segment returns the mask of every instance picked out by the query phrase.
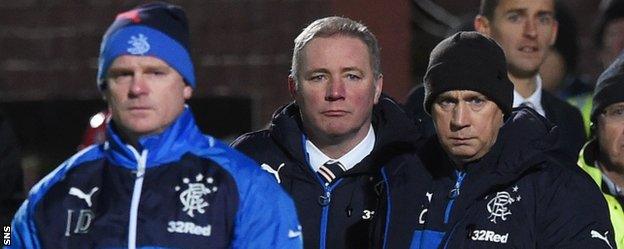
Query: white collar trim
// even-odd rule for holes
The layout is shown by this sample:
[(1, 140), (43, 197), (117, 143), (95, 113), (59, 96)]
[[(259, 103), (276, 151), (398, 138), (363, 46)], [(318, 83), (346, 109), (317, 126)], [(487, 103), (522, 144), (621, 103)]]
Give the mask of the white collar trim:
[(325, 154), (308, 139), (306, 137), (305, 146), (306, 152), (308, 153), (310, 165), (315, 172), (324, 164), (328, 161), (338, 161), (348, 170), (352, 168), (363, 159), (371, 153), (374, 147), (375, 143), (375, 132), (371, 123), (367, 134), (363, 140), (359, 142), (356, 146), (340, 158), (336, 159), (331, 158)]

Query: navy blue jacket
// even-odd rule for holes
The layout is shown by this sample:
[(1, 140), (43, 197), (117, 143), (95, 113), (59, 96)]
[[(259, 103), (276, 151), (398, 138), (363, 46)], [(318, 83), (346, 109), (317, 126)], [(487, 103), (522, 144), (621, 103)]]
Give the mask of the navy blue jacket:
[(115, 130), (113, 122), (109, 125), (106, 143), (89, 147), (70, 158), (36, 185), (14, 219), (12, 226), (11, 248), (164, 248), (302, 248), (301, 233), (292, 201), (275, 182), (250, 159), (213, 138), (202, 134), (196, 125), (190, 110), (186, 109), (174, 123), (161, 134), (140, 138), (140, 151), (124, 143)]
[(234, 142), (234, 146), (276, 173), (282, 186), (294, 199), (303, 228), (305, 248), (339, 249), (344, 248), (369, 248), (372, 218), (377, 215), (380, 200), (384, 194), (380, 169), (383, 165), (395, 165), (417, 171), (422, 175), (426, 172), (416, 154), (416, 149), (420, 140), (418, 129), (394, 101), (386, 97), (381, 97), (378, 104), (374, 106), (372, 122), (376, 137), (375, 145), (373, 151), (359, 163), (326, 187), (309, 165), (304, 145), (305, 137), (302, 128), (298, 105), (291, 104), (281, 108), (275, 113), (269, 129), (243, 135)]
[(497, 141), (488, 153), (478, 161), (466, 165), (463, 171), (456, 170), (440, 146), (437, 137), (432, 137), (422, 148), (420, 154), (434, 181), (429, 191), (418, 197), (409, 196), (410, 182), (401, 181), (401, 171), (388, 173), (387, 184), (391, 199), (388, 203), (396, 214), (386, 219), (386, 240), (382, 243), (383, 248), (568, 248), (614, 248), (613, 233), (606, 204), (592, 180), (578, 168), (559, 164), (560, 155), (551, 154), (550, 150), (557, 141), (557, 131), (545, 119), (530, 108), (520, 108), (508, 119), (500, 130)]

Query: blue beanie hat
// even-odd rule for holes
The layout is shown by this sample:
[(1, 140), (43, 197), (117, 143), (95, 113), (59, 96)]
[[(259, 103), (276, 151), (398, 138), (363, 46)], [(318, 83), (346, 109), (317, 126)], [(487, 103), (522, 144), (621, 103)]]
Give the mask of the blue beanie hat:
[(193, 66), (189, 52), (189, 33), (186, 15), (182, 9), (178, 6), (160, 2), (141, 5), (131, 10), (119, 14), (103, 36), (100, 51), (100, 56), (98, 66), (97, 83), (100, 90), (106, 89), (105, 81), (108, 68), (117, 57), (124, 55), (149, 56), (158, 58), (164, 61), (182, 76), (187, 84), (194, 88), (196, 85)]

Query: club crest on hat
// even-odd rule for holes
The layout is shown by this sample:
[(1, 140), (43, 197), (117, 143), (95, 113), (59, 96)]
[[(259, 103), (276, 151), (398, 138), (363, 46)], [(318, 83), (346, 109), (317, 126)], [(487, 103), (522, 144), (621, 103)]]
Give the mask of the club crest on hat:
[(148, 40), (148, 37), (147, 37), (141, 33), (137, 35), (139, 36), (131, 36), (129, 41), (127, 42), (132, 46), (127, 49), (127, 52), (133, 55), (143, 55), (150, 50), (150, 45), (147, 40)]

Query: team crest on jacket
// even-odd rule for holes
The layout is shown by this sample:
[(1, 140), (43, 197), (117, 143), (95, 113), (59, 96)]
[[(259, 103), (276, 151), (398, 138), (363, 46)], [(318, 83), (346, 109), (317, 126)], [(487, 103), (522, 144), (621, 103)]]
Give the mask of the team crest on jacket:
[[(496, 224), (499, 217), (503, 221), (507, 221), (507, 216), (512, 214), (510, 210), (509, 206), (515, 202), (521, 201), (521, 196), (519, 195), (512, 197), (510, 193), (506, 191), (501, 191), (496, 193), (496, 195), (488, 202), (487, 206), (487, 210), (490, 214), (489, 218), (491, 222)], [(512, 189), (512, 193), (518, 193), (518, 186), (514, 186)]]
[(148, 38), (144, 35), (140, 33), (138, 36), (131, 36), (129, 41), (127, 42), (132, 46), (127, 49), (127, 52), (133, 55), (143, 55), (151, 49), (150, 45), (147, 40)]
[(183, 183), (187, 185), (185, 189), (179, 186), (175, 186), (176, 193), (180, 191), (179, 199), (183, 207), (182, 211), (186, 212), (190, 217), (194, 217), (195, 211), (201, 214), (205, 213), (205, 208), (209, 206), (209, 204), (204, 198), (206, 195), (214, 193), (219, 189), (215, 185), (214, 179), (210, 177), (205, 178), (201, 173), (194, 178), (195, 182), (191, 182), (190, 178), (183, 178)]

